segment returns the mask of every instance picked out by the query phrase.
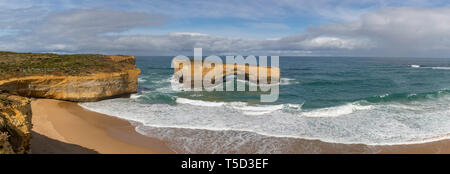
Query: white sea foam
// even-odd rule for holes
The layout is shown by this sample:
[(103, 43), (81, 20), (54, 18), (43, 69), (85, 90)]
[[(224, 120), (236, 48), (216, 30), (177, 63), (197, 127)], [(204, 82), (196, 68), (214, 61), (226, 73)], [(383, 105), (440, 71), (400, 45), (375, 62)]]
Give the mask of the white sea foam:
[(262, 115), (270, 113), (284, 108), (284, 104), (276, 105), (260, 105), (248, 106), (248, 104), (244, 102), (219, 102), (209, 101), (195, 100), (183, 98), (178, 97), (176, 100), (177, 103), (182, 104), (187, 104), (195, 106), (216, 107), (221, 107), (221, 106), (234, 109), (234, 110), (242, 112), (245, 115)]
[(397, 103), (393, 103), (389, 105), (391, 106), (390, 107), (402, 109), (407, 110), (413, 111), (417, 111), (421, 109), (416, 107), (406, 105), (404, 104)]
[(312, 110), (311, 111), (303, 112), (302, 115), (308, 117), (336, 117), (350, 114), (356, 111), (363, 110), (373, 109), (373, 106), (361, 106), (360, 104), (354, 103), (350, 103), (345, 105), (332, 107), (325, 108)]
[(279, 110), (283, 108), (283, 105), (279, 104), (281, 105), (266, 105), (252, 106), (238, 107), (234, 107), (241, 110), (250, 111), (270, 111)]
[(407, 98), (408, 97), (410, 97), (418, 95), (415, 93), (411, 93), (413, 94), (408, 94)]
[(236, 107), (232, 107), (238, 110), (241, 110), (244, 115), (262, 115), (267, 114), (273, 112), (277, 110), (281, 110), (283, 107), (283, 105), (279, 104), (281, 105), (272, 105), (266, 106), (262, 105), (258, 106), (250, 106)]
[(450, 67), (431, 67), (431, 69), (444, 70), (450, 70)]
[(379, 96), (380, 98), (384, 98), (390, 95), (390, 94), (387, 93)]
[(137, 99), (143, 96), (144, 95), (135, 94), (131, 94), (130, 97), (130, 99)]
[(296, 80), (295, 79), (287, 78), (281, 78), (280, 81), (280, 85), (286, 85), (297, 84), (300, 82)]
[(215, 107), (222, 106), (226, 103), (222, 102), (214, 102), (208, 101), (194, 100), (183, 98), (178, 98), (177, 97), (176, 102), (182, 104), (186, 104), (198, 106)]
[(420, 65), (409, 65), (413, 68), (425, 68), (429, 69), (442, 70), (450, 70), (450, 67), (424, 67)]
[(178, 82), (178, 79), (174, 76), (172, 76), (167, 79), (170, 83), (171, 90), (175, 91), (179, 91), (183, 90), (183, 84)]
[[(264, 105), (250, 105), (244, 102), (218, 102), (183, 100), (181, 97), (181, 103), (176, 105), (160, 104), (142, 104), (130, 99), (121, 98), (96, 102), (80, 103), (84, 108), (125, 119), (131, 120), (142, 124), (138, 129), (142, 134), (161, 139), (167, 139), (174, 148), (183, 149), (179, 152), (202, 152), (206, 153), (223, 152), (239, 152), (239, 148), (247, 148), (249, 144), (257, 142), (264, 144), (264, 148), (259, 149), (259, 153), (278, 152), (283, 147), (275, 147), (265, 141), (273, 140), (263, 137), (285, 137), (307, 139), (317, 139), (325, 142), (342, 143), (348, 144), (357, 143), (372, 145), (412, 144), (434, 141), (447, 138), (450, 131), (450, 105), (447, 100), (430, 100), (405, 104), (386, 102), (368, 105), (364, 105), (359, 102), (348, 103), (344, 105), (310, 110), (302, 109), (302, 104)], [(193, 134), (192, 130), (202, 130)], [(257, 147), (259, 144), (250, 144)]]
[(288, 104), (284, 105), (288, 107), (285, 108), (290, 109), (297, 110), (297, 111), (301, 110), (301, 106), (302, 107), (304, 103), (300, 104)]
[(147, 80), (143, 78), (139, 77), (138, 80), (138, 82), (146, 82)]

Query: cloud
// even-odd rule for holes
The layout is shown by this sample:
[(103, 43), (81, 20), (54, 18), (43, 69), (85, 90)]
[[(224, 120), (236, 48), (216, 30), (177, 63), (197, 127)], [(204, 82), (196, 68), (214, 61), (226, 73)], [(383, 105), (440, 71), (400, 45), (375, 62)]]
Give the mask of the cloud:
[(373, 49), (365, 54), (372, 54), (396, 56), (406, 56), (410, 55), (423, 56), (438, 56), (444, 53), (448, 54), (450, 49), (450, 19), (450, 8), (417, 8), (403, 7), (401, 8), (386, 8), (375, 12), (362, 15), (359, 19), (354, 21), (336, 24), (329, 24), (318, 27), (311, 27), (310, 32), (316, 35), (321, 35), (351, 38), (356, 38), (368, 40), (374, 45)]
[(303, 47), (308, 48), (315, 49), (313, 48), (330, 49), (347, 49), (349, 50), (361, 48), (369, 48), (370, 43), (367, 42), (370, 42), (366, 40), (350, 39), (344, 39), (336, 37), (314, 37), (316, 38), (300, 41), (299, 45)]
[(191, 32), (173, 32), (169, 33), (169, 35), (174, 36), (208, 36), (208, 34), (199, 33)]
[[(160, 15), (156, 15), (138, 12), (131, 12), (111, 10), (87, 9), (78, 9), (68, 11), (53, 13), (41, 18), (39, 22), (35, 20), (28, 21), (24, 20), (21, 24), (4, 22), (5, 28), (20, 30), (17, 34), (1, 37), (0, 42), (1, 48), (8, 50), (29, 51), (51, 51), (55, 50), (68, 51), (83, 51), (84, 45), (94, 44), (107, 38), (102, 36), (111, 33), (123, 32), (136, 27), (148, 27), (159, 26), (164, 24), (165, 17)], [(105, 49), (109, 46), (105, 45)]]
[(46, 34), (66, 36), (68, 37), (73, 36), (87, 36), (91, 37), (95, 35), (108, 33), (111, 32), (122, 32), (135, 27), (157, 26), (163, 24), (164, 17), (145, 13), (133, 12), (86, 9), (80, 9), (78, 10), (73, 10), (48, 16), (40, 26), (33, 31), (39, 34)]
[(246, 24), (246, 26), (258, 29), (268, 30), (266, 29), (273, 30), (286, 30), (290, 28), (288, 25), (280, 23), (276, 23), (262, 22), (254, 22)]
[[(32, 20), (33, 25), (14, 25), (5, 23), (9, 28), (22, 31), (15, 34), (0, 36), (0, 49), (15, 51), (32, 51), (82, 53), (128, 54), (135, 55), (192, 55), (194, 47), (201, 47), (206, 54), (299, 55), (375, 56), (403, 56), (426, 57), (442, 57), (450, 54), (450, 12), (450, 8), (427, 8), (402, 7), (398, 8), (384, 8), (380, 10), (366, 13), (352, 20), (348, 20), (317, 26), (310, 26), (305, 33), (274, 39), (256, 39), (223, 37), (195, 32), (172, 32), (160, 35), (127, 33), (132, 29), (139, 28), (151, 28), (163, 26), (167, 19), (162, 15), (134, 12), (113, 10), (81, 9), (51, 13), (38, 22)], [(271, 23), (273, 27), (285, 27), (283, 24)]]
[[(149, 4), (147, 0), (133, 0), (123, 4), (123, 7), (141, 10), (147, 10), (154, 13), (163, 14), (179, 18), (226, 18), (231, 17), (245, 19), (277, 19), (285, 17), (308, 16), (314, 16), (323, 17), (327, 20), (344, 21), (355, 20), (362, 14), (375, 11), (381, 8), (392, 7), (400, 7), (404, 6), (413, 7), (422, 7), (431, 8), (448, 6), (447, 0), (357, 0), (292, 0), (260, 0), (256, 1), (228, 0), (217, 0), (213, 1), (203, 0), (175, 0), (153, 1)], [(103, 5), (105, 3), (100, 0), (99, 4)]]

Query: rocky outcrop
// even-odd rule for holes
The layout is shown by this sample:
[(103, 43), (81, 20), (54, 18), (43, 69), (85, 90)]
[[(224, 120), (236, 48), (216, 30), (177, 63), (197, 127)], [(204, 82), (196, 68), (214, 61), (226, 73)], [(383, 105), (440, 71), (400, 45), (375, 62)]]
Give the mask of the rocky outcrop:
[(0, 52), (0, 154), (17, 153), (30, 153), (31, 121), (31, 110), (30, 99), (25, 97), (47, 98), (54, 99), (74, 101), (95, 101), (137, 92), (138, 87), (138, 78), (140, 71), (135, 65), (135, 57), (118, 55), (112, 56), (92, 54), (93, 55), (61, 55), (44, 53), (40, 54), (26, 53)]
[[(232, 64), (216, 63), (203, 61), (203, 63), (196, 63), (193, 61), (187, 62), (184, 60), (174, 59), (172, 62), (174, 66), (174, 70), (174, 74), (175, 78), (179, 79), (179, 82), (182, 83), (184, 79), (191, 79), (191, 84), (195, 83), (194, 82), (194, 74), (201, 74), (202, 80), (206, 75), (210, 73), (214, 74), (215, 79), (210, 79), (214, 82), (216, 78), (221, 79), (225, 79), (225, 77), (232, 75), (241, 75), (245, 78), (241, 80), (246, 80), (256, 84), (269, 84), (273, 82), (280, 82), (280, 69), (277, 67), (271, 67), (250, 65)], [(191, 72), (190, 75), (192, 77), (183, 77), (183, 72)], [(259, 72), (262, 71), (267, 73), (263, 77)], [(220, 71), (220, 68), (215, 68), (222, 65), (222, 71)], [(182, 66), (187, 63), (191, 66)], [(211, 65), (211, 64), (214, 66), (207, 67), (206, 64)], [(258, 80), (262, 78), (262, 81)], [(181, 65), (179, 66), (175, 66), (176, 65)]]
[(138, 82), (137, 80), (140, 73), (139, 69), (135, 68), (135, 69), (126, 70), (121, 72), (107, 73), (93, 73), (89, 75), (79, 76), (62, 76), (48, 75), (30, 76), (0, 80), (0, 89), (8, 93), (23, 96), (41, 98), (47, 98), (74, 101), (94, 101), (137, 92)]
[(9, 136), (7, 132), (0, 132), (0, 154), (13, 154), (15, 153), (12, 147), (9, 142)]
[[(138, 87), (138, 77), (141, 71), (134, 65), (135, 61), (135, 56), (124, 56), (118, 55), (114, 56), (92, 55), (52, 55), (42, 58), (42, 54), (15, 54), (9, 53), (5, 59), (6, 63), (12, 66), (18, 66), (18, 68), (9, 68), (10, 70), (4, 73), (7, 78), (0, 78), (0, 91), (7, 93), (28, 97), (45, 98), (73, 101), (94, 101), (128, 94), (136, 92)], [(21, 61), (20, 66), (15, 63), (7, 62), (11, 57), (16, 58), (16, 62)], [(18, 75), (14, 75), (14, 69), (18, 69)], [(39, 59), (31, 57), (40, 56)]]
[(0, 94), (0, 154), (21, 153), (30, 153), (30, 146), (31, 130), (32, 126), (31, 121), (31, 110), (30, 99), (23, 97), (16, 96), (8, 94)]
[(124, 63), (132, 64), (134, 65), (136, 60), (134, 56), (130, 56), (118, 55), (109, 55), (111, 56), (106, 56), (106, 57), (115, 62)]

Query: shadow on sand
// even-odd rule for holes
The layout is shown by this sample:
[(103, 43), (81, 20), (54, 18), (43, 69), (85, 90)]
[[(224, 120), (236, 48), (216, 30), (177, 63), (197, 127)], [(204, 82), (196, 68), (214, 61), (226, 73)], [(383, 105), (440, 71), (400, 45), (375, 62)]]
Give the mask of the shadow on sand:
[(31, 153), (34, 154), (97, 154), (99, 153), (95, 151), (78, 145), (72, 144), (67, 143), (56, 140), (40, 134), (36, 132), (32, 131), (31, 146)]

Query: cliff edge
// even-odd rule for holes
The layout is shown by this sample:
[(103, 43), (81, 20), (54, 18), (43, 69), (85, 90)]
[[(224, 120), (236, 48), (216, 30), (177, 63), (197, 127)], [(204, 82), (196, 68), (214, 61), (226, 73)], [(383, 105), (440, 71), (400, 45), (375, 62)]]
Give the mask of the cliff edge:
[(26, 53), (0, 52), (0, 91), (6, 93), (28, 97), (45, 98), (73, 101), (95, 101), (99, 100), (136, 92), (138, 87), (138, 78), (140, 71), (135, 65), (135, 57), (118, 55), (113, 56), (90, 54), (67, 55)]
[(74, 101), (95, 101), (99, 100), (136, 92), (138, 87), (138, 78), (140, 71), (135, 65), (135, 56), (130, 56), (116, 55), (112, 56), (93, 54), (84, 54), (64, 55), (41, 53), (26, 53), (0, 52), (0, 154), (23, 153), (30, 153), (30, 142), (32, 125), (31, 120), (32, 115), (30, 99), (25, 97), (47, 98)]
[(30, 104), (31, 100), (27, 98), (6, 94), (0, 94), (0, 154), (26, 153), (30, 153), (30, 143), (32, 123), (31, 122), (31, 106)]

